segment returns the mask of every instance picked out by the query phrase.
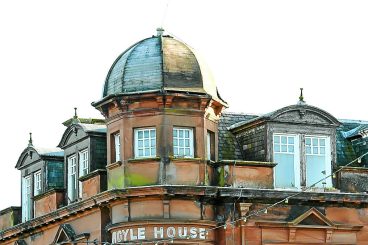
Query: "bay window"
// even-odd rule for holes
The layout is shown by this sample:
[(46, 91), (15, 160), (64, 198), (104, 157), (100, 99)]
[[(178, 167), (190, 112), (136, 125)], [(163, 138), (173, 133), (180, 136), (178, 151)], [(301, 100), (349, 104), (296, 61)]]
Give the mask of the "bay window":
[(193, 133), (193, 129), (189, 128), (175, 127), (173, 130), (173, 151), (174, 157), (194, 158), (194, 150)]
[(143, 128), (139, 129), (135, 129), (134, 134), (134, 144), (135, 142), (134, 152), (135, 158), (140, 158), (155, 157), (156, 155), (156, 129), (154, 128)]
[[(274, 170), (275, 174), (275, 188), (299, 188), (302, 186), (310, 186), (325, 177), (331, 174), (331, 164), (330, 141), (329, 137), (321, 136), (312, 136), (301, 134), (279, 134), (275, 133), (273, 136), (273, 161), (277, 163), (277, 165)], [(331, 187), (332, 183), (331, 178), (327, 178), (314, 186), (318, 187)]]

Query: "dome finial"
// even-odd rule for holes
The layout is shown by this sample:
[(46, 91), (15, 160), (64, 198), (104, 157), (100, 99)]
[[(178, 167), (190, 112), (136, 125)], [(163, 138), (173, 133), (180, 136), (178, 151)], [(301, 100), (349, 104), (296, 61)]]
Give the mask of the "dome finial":
[(165, 30), (161, 27), (159, 27), (155, 30), (157, 31), (157, 36), (162, 36)]
[(30, 131), (29, 135), (29, 139), (28, 146), (33, 146), (32, 134)]
[(298, 104), (305, 104), (303, 93), (303, 88), (300, 88), (300, 93), (299, 100)]

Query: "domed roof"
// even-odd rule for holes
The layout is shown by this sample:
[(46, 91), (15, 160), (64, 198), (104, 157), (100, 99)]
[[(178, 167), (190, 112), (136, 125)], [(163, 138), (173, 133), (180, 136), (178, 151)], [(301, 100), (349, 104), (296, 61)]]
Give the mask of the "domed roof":
[(211, 73), (198, 55), (186, 44), (167, 35), (163, 35), (159, 34), (140, 41), (133, 45), (121, 54), (113, 64), (109, 71), (104, 85), (103, 94), (103, 98), (112, 95), (141, 93), (159, 91), (172, 91), (208, 94), (214, 99), (222, 103), (225, 103), (218, 94), (215, 82)]

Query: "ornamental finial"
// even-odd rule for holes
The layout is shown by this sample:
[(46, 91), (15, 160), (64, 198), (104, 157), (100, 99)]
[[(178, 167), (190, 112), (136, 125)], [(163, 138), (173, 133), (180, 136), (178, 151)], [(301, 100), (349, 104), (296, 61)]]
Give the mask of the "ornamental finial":
[(300, 93), (299, 100), (298, 104), (305, 104), (303, 93), (303, 88), (300, 88)]
[(29, 141), (28, 144), (29, 142), (28, 146), (33, 146), (32, 134), (30, 131), (29, 136)]

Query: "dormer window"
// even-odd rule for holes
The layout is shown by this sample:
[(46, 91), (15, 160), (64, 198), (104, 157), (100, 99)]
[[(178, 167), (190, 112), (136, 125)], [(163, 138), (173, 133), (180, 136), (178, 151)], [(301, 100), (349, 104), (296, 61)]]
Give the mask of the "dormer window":
[(328, 136), (313, 136), (301, 134), (279, 134), (275, 133), (273, 136), (273, 160), (278, 164), (275, 168), (275, 188), (300, 188), (301, 186), (328, 187), (332, 186), (331, 178), (329, 178), (316, 184), (316, 182), (331, 174), (331, 164), (330, 141)]
[(22, 222), (24, 222), (30, 220), (31, 218), (32, 205), (31, 198), (31, 176), (29, 175), (27, 176), (25, 176), (22, 180)]
[(88, 152), (88, 151), (89, 150), (85, 150), (79, 153), (79, 177), (81, 177), (87, 174), (88, 174), (89, 170)]
[(135, 158), (141, 158), (156, 157), (156, 129), (154, 128), (143, 128), (139, 129), (135, 129), (135, 151)]
[(42, 188), (41, 171), (38, 171), (34, 173), (34, 196), (41, 194)]
[(67, 193), (68, 201), (70, 202), (74, 201), (77, 197), (77, 177), (76, 173), (77, 167), (76, 160), (76, 155), (71, 155), (73, 156), (68, 157), (67, 161), (68, 167), (68, 180)]

